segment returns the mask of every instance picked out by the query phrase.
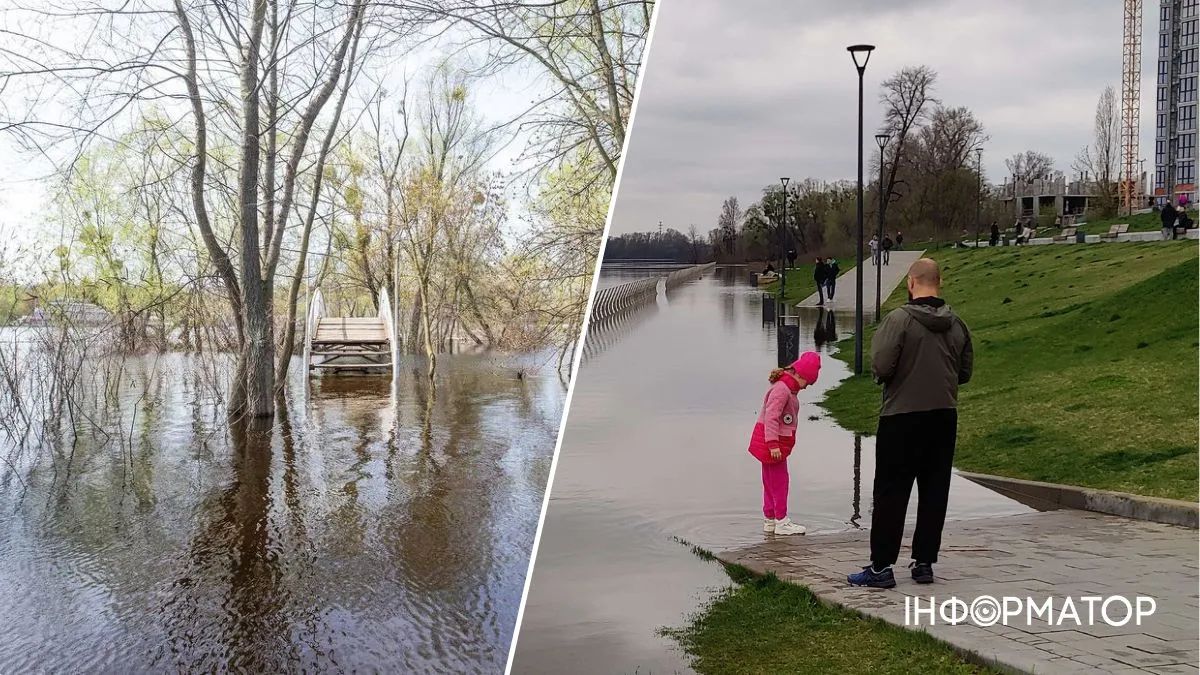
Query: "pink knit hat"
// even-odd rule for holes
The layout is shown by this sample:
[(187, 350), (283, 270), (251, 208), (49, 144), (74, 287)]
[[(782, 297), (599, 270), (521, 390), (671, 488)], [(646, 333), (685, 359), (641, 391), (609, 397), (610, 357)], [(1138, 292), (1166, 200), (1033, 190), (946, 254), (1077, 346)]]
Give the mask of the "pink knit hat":
[(821, 364), (819, 353), (808, 351), (800, 355), (798, 359), (789, 366), (797, 375), (811, 385), (817, 381)]

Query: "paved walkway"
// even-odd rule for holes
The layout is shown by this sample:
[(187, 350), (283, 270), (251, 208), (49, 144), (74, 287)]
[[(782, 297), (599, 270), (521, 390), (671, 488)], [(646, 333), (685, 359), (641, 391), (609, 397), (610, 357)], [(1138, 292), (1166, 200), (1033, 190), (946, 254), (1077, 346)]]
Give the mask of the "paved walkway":
[[(941, 559), (934, 569), (939, 581), (931, 585), (915, 585), (904, 566), (896, 570), (898, 585), (892, 590), (853, 588), (846, 583), (845, 576), (865, 564), (870, 550), (866, 531), (830, 535), (769, 537), (764, 543), (718, 554), (720, 560), (807, 586), (822, 599), (903, 626), (905, 622), (905, 597), (916, 596), (927, 606), (930, 595), (941, 602), (953, 595), (969, 604), (982, 595), (1031, 597), (1038, 606), (1053, 596), (1056, 618), (1065, 598), (1070, 596), (1084, 625), (1078, 626), (1070, 617), (1054, 626), (1036, 617), (1028, 624), (1025, 615), (987, 628), (969, 622), (948, 626), (939, 619), (932, 627), (925, 618), (923, 628), (931, 635), (1003, 668), (1024, 672), (1196, 673), (1198, 660), (1197, 530), (1074, 510), (1059, 510), (1022, 515), (947, 522)], [(1136, 626), (1132, 620), (1123, 627), (1108, 626), (1100, 617), (1100, 605), (1096, 605), (1097, 622), (1088, 625), (1086, 596), (1106, 596), (1121, 595), (1133, 602), (1138, 595), (1153, 597), (1157, 610)], [(1112, 604), (1109, 615), (1118, 622), (1127, 615), (1123, 605)], [(910, 541), (906, 540), (901, 559), (908, 555)]]
[[(913, 251), (905, 250), (891, 252), (890, 264), (883, 266), (881, 283), (884, 299), (905, 279), (908, 268), (923, 255), (924, 250)], [(852, 312), (856, 311), (855, 284), (855, 268), (852, 267), (838, 277), (835, 289), (836, 304), (826, 306), (836, 310)], [(870, 264), (869, 256), (864, 262), (864, 305), (868, 311), (874, 312), (876, 281), (876, 267)], [(819, 298), (815, 292), (796, 306), (801, 307), (818, 307)]]

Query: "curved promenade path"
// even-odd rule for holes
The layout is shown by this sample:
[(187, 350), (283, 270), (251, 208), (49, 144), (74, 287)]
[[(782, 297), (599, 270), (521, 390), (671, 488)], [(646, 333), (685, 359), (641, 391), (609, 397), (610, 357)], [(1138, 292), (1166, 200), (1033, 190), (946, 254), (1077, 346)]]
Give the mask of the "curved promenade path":
[[(881, 289), (885, 300), (896, 287), (903, 282), (910, 265), (923, 255), (923, 250), (904, 250), (891, 252), (890, 264), (882, 266)], [(826, 303), (826, 307), (838, 311), (852, 312), (856, 310), (855, 285), (855, 268), (853, 267), (839, 275), (835, 288), (835, 304)], [(873, 312), (875, 304), (876, 274), (876, 267), (871, 264), (868, 256), (864, 261), (864, 304), (867, 312)], [(797, 307), (818, 307), (819, 296), (815, 293), (798, 303)]]

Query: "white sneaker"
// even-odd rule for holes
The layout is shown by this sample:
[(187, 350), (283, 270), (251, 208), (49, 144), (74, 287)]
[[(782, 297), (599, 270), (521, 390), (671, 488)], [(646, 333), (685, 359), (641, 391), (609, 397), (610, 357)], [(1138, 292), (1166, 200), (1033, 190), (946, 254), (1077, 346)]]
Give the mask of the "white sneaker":
[(778, 535), (802, 535), (806, 533), (806, 529), (801, 525), (792, 522), (786, 517), (775, 522), (774, 529), (774, 533)]
[(763, 531), (766, 533), (774, 533), (776, 525), (776, 520), (767, 518), (769, 519), (764, 519), (763, 526)]

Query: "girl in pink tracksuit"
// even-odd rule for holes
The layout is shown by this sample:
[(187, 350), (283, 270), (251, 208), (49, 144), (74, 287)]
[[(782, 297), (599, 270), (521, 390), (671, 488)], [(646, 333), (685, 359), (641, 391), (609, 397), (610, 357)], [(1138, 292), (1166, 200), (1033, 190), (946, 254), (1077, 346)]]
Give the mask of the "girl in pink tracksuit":
[(787, 503), (789, 483), (787, 460), (794, 446), (799, 408), (797, 393), (817, 380), (820, 367), (820, 356), (814, 352), (805, 352), (794, 362), (787, 367), (773, 370), (768, 378), (772, 385), (767, 392), (750, 440), (749, 452), (762, 463), (764, 531), (777, 534), (804, 534), (804, 527), (794, 523), (787, 517)]

